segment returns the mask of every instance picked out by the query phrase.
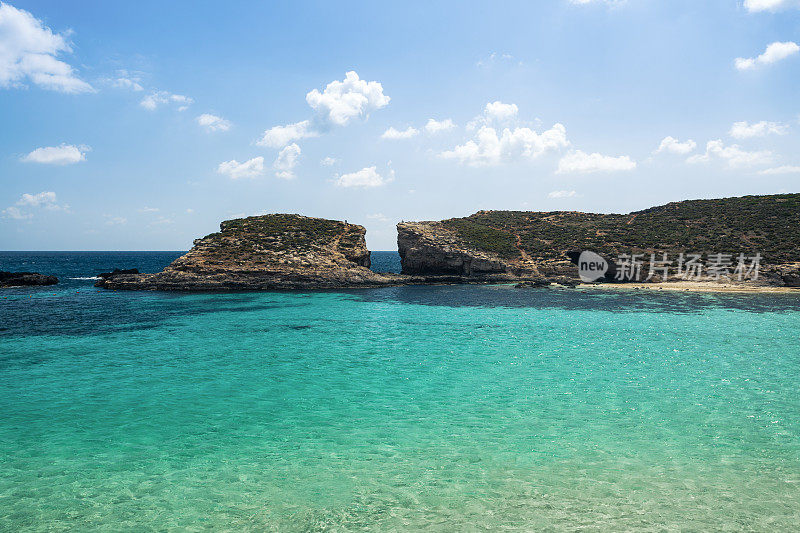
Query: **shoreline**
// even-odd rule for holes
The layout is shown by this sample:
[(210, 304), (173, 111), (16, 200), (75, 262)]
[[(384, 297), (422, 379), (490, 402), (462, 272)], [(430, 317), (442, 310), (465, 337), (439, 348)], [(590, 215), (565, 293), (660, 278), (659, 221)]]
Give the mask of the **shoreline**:
[(684, 292), (701, 292), (750, 293), (777, 293), (784, 294), (789, 293), (800, 294), (800, 287), (788, 287), (757, 285), (747, 285), (735, 283), (727, 283), (688, 281), (674, 281), (672, 282), (636, 283), (581, 283), (576, 288), (589, 288), (607, 290), (638, 290)]

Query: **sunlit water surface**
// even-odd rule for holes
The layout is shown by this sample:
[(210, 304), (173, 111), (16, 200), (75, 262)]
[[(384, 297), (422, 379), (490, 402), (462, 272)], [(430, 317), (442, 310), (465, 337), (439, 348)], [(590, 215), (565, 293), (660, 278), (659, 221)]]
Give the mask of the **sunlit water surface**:
[[(800, 521), (800, 295), (641, 294), (635, 291), (521, 290), (508, 286), (401, 287), (340, 292), (193, 294), (97, 291), (87, 277), (118, 266), (158, 271), (178, 254), (0, 254), (1, 270), (32, 270), (59, 275), (63, 283), (50, 288), (2, 290), (0, 303), (0, 531), (221, 529), (262, 531), (377, 530), (680, 530), (796, 530)], [(397, 256), (378, 257), (392, 269)]]

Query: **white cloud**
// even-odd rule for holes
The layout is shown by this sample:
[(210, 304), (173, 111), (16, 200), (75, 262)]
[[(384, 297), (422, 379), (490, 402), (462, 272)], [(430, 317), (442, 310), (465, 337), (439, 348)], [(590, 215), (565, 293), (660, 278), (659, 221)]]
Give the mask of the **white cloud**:
[(744, 0), (744, 7), (750, 12), (772, 11), (772, 12), (791, 7), (799, 6), (797, 0)]
[(339, 160), (335, 158), (331, 157), (324, 157), (319, 163), (323, 166), (332, 166), (336, 164)]
[(408, 128), (402, 131), (398, 130), (393, 127), (388, 128), (381, 136), (382, 139), (397, 140), (404, 139), (408, 139), (415, 136), (420, 132), (414, 128), (409, 126)]
[(773, 134), (782, 135), (788, 133), (789, 127), (786, 125), (774, 122), (762, 121), (750, 124), (745, 121), (733, 123), (728, 135), (738, 139), (744, 139), (754, 137), (763, 137), (769, 134)]
[(115, 78), (107, 78), (102, 81), (104, 81), (112, 86), (117, 88), (126, 89), (138, 92), (144, 90), (141, 77), (139, 73), (132, 72), (122, 69), (115, 72)]
[(496, 102), (487, 103), (485, 107), (484, 114), (487, 119), (500, 122), (507, 121), (516, 118), (518, 111), (518, 106), (515, 104), (505, 104), (499, 101), (494, 101)]
[(494, 51), (487, 56), (476, 63), (476, 67), (488, 69), (496, 65), (511, 65), (515, 63), (519, 66), (523, 65), (521, 61), (516, 61), (513, 55), (506, 53), (499, 54)]
[(381, 186), (393, 181), (394, 177), (394, 171), (391, 171), (387, 177), (381, 176), (376, 170), (376, 166), (371, 166), (352, 173), (344, 174), (338, 177), (335, 182), (337, 186), (351, 188), (369, 188)]
[(144, 97), (139, 104), (146, 109), (151, 110), (155, 110), (159, 105), (172, 103), (178, 105), (178, 110), (183, 111), (187, 109), (189, 105), (193, 104), (193, 99), (187, 96), (171, 93), (167, 91), (156, 91)]
[(188, 208), (185, 210), (186, 214), (192, 214), (194, 213), (194, 209), (190, 208)]
[(791, 174), (795, 174), (800, 173), (800, 166), (785, 165), (777, 167), (765, 169), (758, 172), (758, 174), (763, 175), (774, 175)]
[(60, 146), (54, 147), (41, 147), (34, 150), (22, 158), (21, 160), (25, 162), (31, 162), (43, 164), (62, 165), (74, 164), (86, 160), (86, 153), (90, 147), (61, 144)]
[(159, 211), (159, 208), (155, 208), (146, 206), (138, 210), (139, 212), (144, 213), (154, 213)]
[(313, 130), (309, 119), (296, 123), (283, 126), (277, 126), (265, 131), (261, 139), (256, 144), (260, 146), (265, 146), (275, 148), (280, 148), (294, 141), (311, 137), (316, 137), (320, 134)]
[(425, 131), (430, 134), (435, 134), (440, 132), (449, 130), (454, 128), (455, 126), (454, 122), (450, 118), (440, 121), (438, 121), (430, 117), (424, 127)]
[(759, 65), (766, 65), (774, 63), (784, 59), (799, 52), (800, 48), (796, 43), (790, 41), (788, 42), (773, 42), (766, 47), (765, 52), (755, 58), (735, 58), (735, 67), (740, 70), (746, 70), (751, 69)]
[(231, 125), (230, 121), (218, 116), (211, 114), (205, 113), (196, 117), (196, 122), (210, 132), (221, 131), (227, 131), (230, 129)]
[(636, 162), (631, 160), (629, 156), (607, 156), (597, 153), (588, 154), (580, 150), (576, 150), (562, 157), (558, 164), (557, 173), (561, 174), (566, 173), (584, 173), (603, 172), (626, 171), (632, 170), (636, 168)]
[(30, 208), (41, 208), (49, 210), (67, 210), (69, 206), (65, 205), (58, 205), (56, 193), (51, 191), (44, 191), (36, 194), (24, 193), (14, 206), (6, 208), (3, 212), (6, 217), (20, 220), (33, 218), (33, 214), (28, 212), (23, 212), (19, 207)]
[(366, 215), (366, 218), (372, 220), (376, 220), (382, 222), (389, 222), (387, 221), (391, 220), (382, 213), (373, 213), (375, 214), (370, 214)]
[(687, 154), (693, 151), (697, 146), (695, 141), (690, 139), (684, 142), (681, 142), (677, 139), (667, 135), (661, 142), (658, 148), (654, 153), (656, 154), (668, 152), (667, 153), (683, 155)]
[(359, 117), (366, 118), (370, 112), (385, 107), (390, 102), (390, 97), (383, 94), (381, 82), (361, 80), (356, 72), (351, 71), (346, 73), (345, 79), (341, 81), (331, 81), (322, 92), (315, 89), (306, 94), (306, 100), (310, 107), (315, 110), (321, 123), (342, 126), (346, 125), (351, 119)]
[(33, 217), (33, 215), (29, 213), (22, 212), (18, 207), (10, 206), (2, 211), (5, 217), (18, 220), (24, 220), (29, 219)]
[(255, 144), (275, 148), (280, 148), (300, 139), (318, 136), (332, 126), (344, 126), (356, 117), (367, 118), (370, 112), (387, 106), (391, 98), (384, 95), (382, 85), (378, 82), (361, 80), (355, 71), (346, 72), (345, 80), (330, 82), (322, 92), (315, 89), (306, 94), (306, 102), (317, 113), (313, 120), (304, 120), (296, 123), (273, 127), (265, 131), (261, 139)]
[(539, 134), (527, 127), (511, 129), (505, 128), (499, 136), (494, 128), (487, 126), (481, 127), (476, 133), (475, 138), (455, 147), (449, 151), (441, 152), (440, 157), (447, 159), (454, 159), (462, 163), (474, 166), (496, 165), (518, 157), (533, 159), (547, 152), (568, 146), (565, 126), (556, 123), (552, 128)]
[(226, 175), (231, 179), (254, 178), (264, 174), (264, 158), (259, 156), (239, 164), (238, 160), (225, 161), (218, 166), (217, 172), (221, 174)]
[(293, 171), (297, 163), (297, 159), (301, 153), (300, 147), (296, 144), (292, 143), (281, 150), (273, 164), (273, 167), (276, 171), (276, 177), (283, 179), (292, 179), (296, 177)]
[(45, 89), (71, 93), (94, 92), (93, 87), (77, 77), (72, 67), (56, 57), (62, 52), (72, 52), (68, 38), (69, 33), (57, 34), (28, 12), (0, 2), (0, 86), (7, 88), (24, 86), (24, 82), (27, 80)]
[(708, 162), (715, 158), (726, 161), (731, 168), (767, 163), (772, 160), (772, 152), (768, 151), (747, 151), (743, 150), (737, 145), (725, 146), (722, 140), (712, 140), (707, 143), (705, 154), (699, 154), (692, 156), (687, 159), (687, 163), (701, 163)]
[(559, 199), (575, 197), (577, 193), (573, 190), (556, 190), (548, 193), (548, 198), (555, 199)]

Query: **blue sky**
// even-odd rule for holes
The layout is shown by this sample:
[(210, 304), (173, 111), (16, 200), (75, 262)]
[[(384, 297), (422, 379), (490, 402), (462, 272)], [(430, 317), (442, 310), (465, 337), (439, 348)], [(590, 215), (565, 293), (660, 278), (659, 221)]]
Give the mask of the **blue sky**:
[(798, 191), (800, 178), (798, 82), (800, 78), (800, 3), (789, 0), (626, 0), (553, 0), (544, 2), (196, 2), (14, 1), (0, 6), (0, 250), (188, 250), (193, 239), (216, 230), (221, 219), (283, 211), (365, 224), (371, 250), (395, 249), (397, 221), (461, 217), (482, 209), (626, 212), (676, 200)]

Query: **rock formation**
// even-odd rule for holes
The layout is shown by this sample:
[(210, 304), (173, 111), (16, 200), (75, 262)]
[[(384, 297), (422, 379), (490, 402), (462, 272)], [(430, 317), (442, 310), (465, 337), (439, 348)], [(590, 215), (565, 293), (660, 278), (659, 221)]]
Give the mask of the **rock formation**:
[(0, 287), (33, 286), (42, 286), (53, 285), (58, 283), (57, 277), (30, 272), (10, 272), (2, 271), (0, 274)]
[[(573, 263), (580, 251), (591, 250), (607, 258), (616, 258), (623, 254), (642, 254), (649, 262), (650, 254), (667, 252), (675, 260), (679, 253), (701, 253), (706, 260), (709, 254), (724, 253), (737, 257), (739, 253), (762, 255), (761, 283), (790, 286), (800, 286), (800, 194), (773, 195), (676, 202), (628, 214), (598, 214), (574, 212), (481, 211), (468, 217), (426, 222), (407, 222), (398, 224), (398, 244), (403, 274), (423, 276), (429, 281), (439, 280), (474, 282), (550, 279), (566, 276), (577, 278), (577, 269)], [(613, 263), (608, 274), (613, 278)]]
[(98, 281), (96, 285), (110, 289), (149, 290), (183, 290), (204, 291), (225, 290), (312, 289), (384, 286), (401, 283), (401, 277), (374, 273), (370, 269), (370, 255), (365, 242), (365, 229), (361, 226), (338, 221), (287, 214), (274, 214), (230, 220), (221, 223), (220, 231), (194, 241), (194, 245), (190, 251), (176, 260), (161, 272), (153, 274), (114, 274)]

